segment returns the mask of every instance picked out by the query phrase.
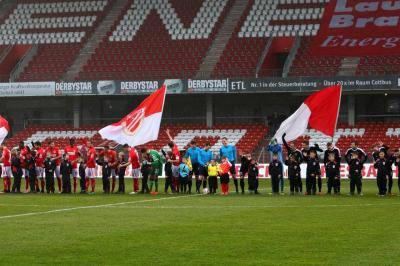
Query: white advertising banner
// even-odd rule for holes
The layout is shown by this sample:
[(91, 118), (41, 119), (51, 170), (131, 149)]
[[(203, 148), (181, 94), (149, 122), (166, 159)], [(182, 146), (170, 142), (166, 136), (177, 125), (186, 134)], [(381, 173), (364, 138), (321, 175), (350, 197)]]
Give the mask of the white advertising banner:
[(18, 82), (16, 83), (0, 83), (0, 97), (16, 97), (37, 96), (55, 96), (55, 82)]

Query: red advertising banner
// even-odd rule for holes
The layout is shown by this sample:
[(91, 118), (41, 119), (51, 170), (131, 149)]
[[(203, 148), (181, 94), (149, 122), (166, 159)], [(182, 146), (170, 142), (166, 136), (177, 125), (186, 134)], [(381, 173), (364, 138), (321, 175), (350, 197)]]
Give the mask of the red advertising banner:
[(331, 0), (326, 7), (318, 34), (312, 41), (311, 49), (315, 55), (357, 56), (374, 55), (400, 55), (400, 1), (396, 0), (361, 1), (357, 0)]

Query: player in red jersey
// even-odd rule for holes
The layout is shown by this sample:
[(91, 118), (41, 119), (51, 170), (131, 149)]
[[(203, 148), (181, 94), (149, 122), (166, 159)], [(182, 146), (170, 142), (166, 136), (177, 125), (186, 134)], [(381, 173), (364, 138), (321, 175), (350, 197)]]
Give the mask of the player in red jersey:
[(118, 167), (118, 160), (116, 151), (112, 150), (107, 144), (104, 148), (104, 156), (108, 158), (108, 163), (111, 170), (112, 184), (111, 193), (114, 193), (116, 182), (116, 171)]
[[(36, 141), (38, 142), (34, 143), (34, 147), (36, 151), (36, 155), (35, 159), (36, 165), (36, 173), (37, 177), (40, 181), (41, 194), (42, 193), (44, 193), (45, 182), (44, 179), (44, 161), (46, 157), (47, 152), (46, 151), (42, 146), (40, 141)], [(37, 190), (38, 189), (38, 185), (36, 185)]]
[[(139, 179), (141, 171), (141, 167), (139, 158), (137, 150), (133, 147), (129, 150), (129, 162), (132, 166), (133, 187), (133, 191), (132, 194), (135, 194), (139, 192)], [(129, 147), (130, 146), (126, 145), (128, 148), (129, 149)], [(125, 144), (124, 147), (125, 149)]]
[(49, 142), (49, 147), (47, 148), (46, 153), (50, 153), (51, 155), (51, 161), (55, 163), (56, 166), (55, 173), (57, 179), (58, 189), (60, 194), (61, 192), (61, 179), (60, 172), (61, 158), (61, 154), (59, 148), (55, 146), (54, 140)]
[(70, 145), (66, 147), (65, 146), (64, 153), (67, 154), (68, 154), (69, 160), (69, 161), (72, 165), (73, 171), (72, 169), (73, 181), (74, 181), (73, 186), (73, 190), (75, 194), (76, 192), (77, 185), (78, 169), (79, 150), (75, 144), (75, 139), (73, 138), (70, 139)]
[(170, 141), (168, 144), (168, 145), (171, 149), (172, 153), (172, 157), (170, 160), (171, 164), (172, 162), (172, 166), (173, 184), (176, 192), (180, 191), (179, 190), (179, 168), (181, 160), (180, 156), (181, 158), (180, 152), (178, 147), (170, 134), (170, 132), (168, 128), (166, 131), (167, 136), (169, 137)]
[[(87, 183), (89, 179), (90, 179), (91, 189), (91, 191), (92, 195), (95, 191), (96, 177), (96, 151), (91, 141), (87, 141), (87, 155), (86, 172)], [(87, 185), (87, 190), (89, 186), (88, 182)]]
[(2, 154), (0, 161), (1, 162), (3, 163), (3, 168), (2, 173), (4, 188), (4, 193), (10, 193), (11, 191), (11, 178), (12, 174), (11, 167), (11, 155), (10, 151), (6, 146), (4, 143), (0, 145), (0, 151)]
[(27, 154), (31, 152), (30, 151), (29, 147), (25, 146), (24, 142), (22, 140), (19, 144), (19, 154), (21, 165), (23, 175), (25, 178), (25, 193), (28, 193), (29, 191), (29, 187), (30, 183), (29, 176), (27, 161)]

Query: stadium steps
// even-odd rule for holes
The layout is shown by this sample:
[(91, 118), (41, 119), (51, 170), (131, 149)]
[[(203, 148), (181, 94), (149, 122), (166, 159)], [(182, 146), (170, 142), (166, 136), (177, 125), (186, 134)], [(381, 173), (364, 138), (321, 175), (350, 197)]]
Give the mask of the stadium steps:
[(28, 67), (29, 64), (33, 58), (37, 55), (38, 51), (38, 45), (36, 44), (37, 45), (32, 45), (32, 46), (29, 50), (24, 56), (18, 63), (14, 68), (10, 74), (10, 81), (12, 82), (16, 82), (20, 77), (20, 76), (24, 71), (26, 67)]
[(346, 57), (342, 59), (341, 65), (339, 69), (338, 75), (341, 76), (352, 76), (356, 75), (356, 73), (358, 66), (360, 62), (360, 58), (358, 57)]
[(211, 75), (220, 58), (224, 51), (226, 46), (235, 30), (237, 24), (246, 8), (248, 1), (244, 0), (236, 0), (231, 8), (228, 13), (221, 27), (208, 51), (201, 64), (199, 70), (194, 78), (210, 78)]
[(17, 1), (13, 0), (2, 0), (4, 1), (0, 1), (0, 24), (2, 24), (6, 18), (15, 7), (17, 5)]
[(75, 80), (83, 69), (90, 59), (95, 52), (101, 42), (107, 35), (107, 34), (112, 28), (115, 22), (130, 0), (116, 0), (113, 5), (111, 9), (106, 16), (102, 21), (95, 31), (86, 44), (81, 50), (79, 54), (73, 63), (68, 69), (63, 76), (61, 80)]
[(274, 38), (270, 38), (267, 43), (266, 43), (264, 48), (262, 52), (257, 65), (256, 68), (255, 73), (256, 71), (256, 76), (257, 78), (262, 68), (264, 62), (267, 56), (271, 46), (273, 39)]
[(12, 47), (11, 45), (6, 45), (8, 46), (4, 46), (0, 47), (0, 65), (2, 61), (6, 58), (10, 51), (11, 51)]
[(284, 77), (288, 77), (288, 75), (295, 59), (299, 48), (301, 44), (301, 39), (303, 39), (299, 36), (297, 36), (295, 40), (294, 44), (287, 58), (284, 66), (282, 76)]

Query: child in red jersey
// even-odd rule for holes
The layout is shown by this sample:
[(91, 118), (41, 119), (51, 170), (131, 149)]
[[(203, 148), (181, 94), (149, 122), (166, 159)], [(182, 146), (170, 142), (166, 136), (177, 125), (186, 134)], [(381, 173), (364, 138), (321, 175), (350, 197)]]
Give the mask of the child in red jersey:
[(232, 164), (226, 159), (228, 158), (224, 156), (221, 160), (221, 164), (219, 166), (219, 171), (221, 186), (221, 191), (222, 189), (221, 195), (228, 195), (229, 193), (229, 173), (232, 166)]
[(10, 151), (6, 146), (4, 143), (1, 145), (0, 146), (0, 151), (2, 154), (0, 160), (3, 164), (2, 174), (4, 186), (4, 193), (10, 193), (11, 191), (11, 178), (12, 174), (11, 167), (11, 155)]

